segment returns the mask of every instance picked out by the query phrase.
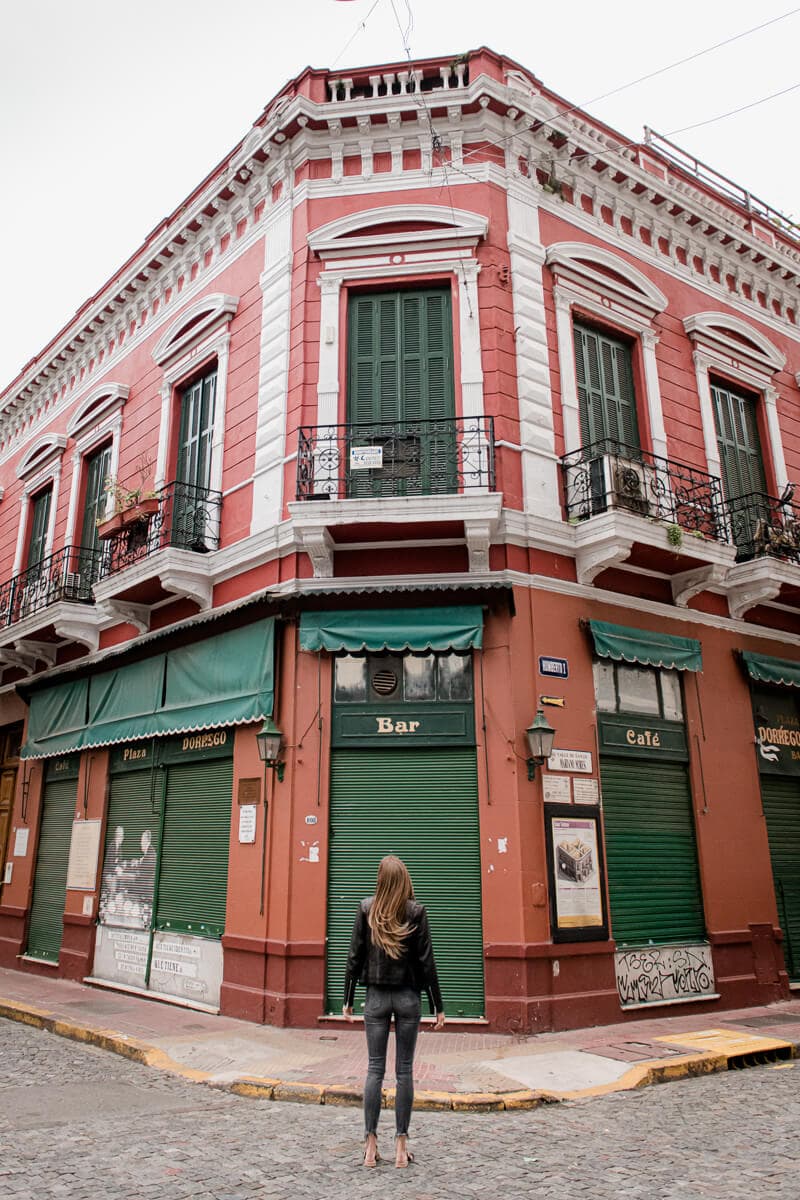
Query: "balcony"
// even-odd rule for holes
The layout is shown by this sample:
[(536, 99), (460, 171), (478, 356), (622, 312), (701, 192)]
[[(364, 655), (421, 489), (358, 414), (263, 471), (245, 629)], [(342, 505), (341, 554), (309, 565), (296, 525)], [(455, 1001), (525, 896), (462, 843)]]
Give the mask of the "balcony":
[(77, 546), (66, 546), (15, 576), (0, 587), (0, 664), (32, 671), (37, 662), (53, 666), (58, 647), (65, 642), (77, 642), (89, 650), (97, 649), (99, 621), (93, 609), (93, 583), (99, 576), (101, 556), (98, 550)]
[(212, 585), (206, 555), (218, 548), (222, 498), (221, 493), (173, 481), (160, 490), (154, 511), (135, 505), (120, 516), (120, 528), (105, 537), (98, 576), (94, 590), (98, 604), (106, 611), (130, 622), (143, 632), (149, 627), (149, 613), (154, 605), (170, 598), (188, 597), (204, 609), (210, 605)]
[(488, 571), (488, 549), (500, 516), (502, 498), (496, 493), (494, 429), (491, 416), (418, 421), (389, 421), (299, 428), (296, 502), (288, 506), (299, 542), (312, 559), (316, 576), (332, 576), (335, 546), (345, 549), (348, 544), (407, 539), (432, 543), (442, 539), (466, 542), (470, 571)]
[(700, 591), (723, 582), (736, 555), (730, 541), (720, 479), (685, 463), (657, 456), (612, 440), (604, 440), (589, 445), (561, 458), (566, 518), (576, 528), (578, 580), (591, 583), (603, 570), (625, 565), (670, 576), (675, 603), (683, 605)]
[(776, 601), (794, 608), (800, 608), (800, 515), (800, 508), (792, 503), (792, 490), (788, 489), (780, 499), (761, 492), (753, 492), (728, 500), (726, 508), (731, 539), (736, 547), (736, 565), (729, 575), (729, 599), (733, 616), (741, 616), (762, 602)]

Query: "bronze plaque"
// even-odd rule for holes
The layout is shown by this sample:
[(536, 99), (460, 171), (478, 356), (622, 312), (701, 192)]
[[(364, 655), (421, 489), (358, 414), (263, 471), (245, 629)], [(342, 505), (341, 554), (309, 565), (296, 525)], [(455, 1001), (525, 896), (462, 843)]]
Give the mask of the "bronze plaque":
[(257, 778), (243, 778), (239, 780), (238, 789), (238, 805), (256, 805), (260, 804), (261, 796), (261, 779)]

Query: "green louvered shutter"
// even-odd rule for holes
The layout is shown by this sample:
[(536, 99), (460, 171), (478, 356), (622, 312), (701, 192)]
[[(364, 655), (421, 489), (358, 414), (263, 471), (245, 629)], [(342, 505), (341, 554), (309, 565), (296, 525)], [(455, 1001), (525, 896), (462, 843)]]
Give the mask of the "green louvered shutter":
[[(454, 403), (451, 298), (448, 289), (351, 297), (349, 309), (348, 445), (380, 444), (384, 451), (384, 468), (350, 473), (348, 495), (406, 495), (454, 490)], [(413, 427), (416, 422), (441, 421), (437, 429), (426, 426)], [(376, 421), (387, 427), (379, 430), (358, 428)]]
[[(396, 853), (409, 865), (417, 898), (427, 907), (445, 1010), (449, 1015), (478, 1016), (484, 1013), (483, 951), (476, 753), (474, 748), (428, 749), (404, 748), (400, 750), (364, 749), (337, 749), (332, 752), (327, 944), (326, 1009), (334, 1013), (341, 1009), (346, 958), (358, 905), (364, 897), (373, 893), (378, 863), (385, 854)], [(357, 990), (357, 1007), (363, 1006), (364, 990)]]
[[(82, 527), (80, 544), (82, 550), (97, 551), (101, 544), (97, 534), (97, 521), (103, 517), (105, 511), (106, 497), (105, 484), (110, 473), (111, 445), (109, 444), (92, 454), (86, 461), (86, 477)], [(92, 553), (81, 556), (80, 569), (81, 575), (93, 579), (97, 568)]]
[(233, 772), (232, 759), (225, 758), (184, 764), (168, 767), (165, 811), (154, 928), (218, 939), (224, 931), (227, 889)]
[(639, 448), (640, 444), (633, 381), (631, 350), (627, 344), (591, 328), (576, 323), (573, 327), (581, 435), (584, 446), (606, 440), (612, 440), (633, 448)]
[(619, 946), (695, 942), (705, 939), (705, 928), (690, 787), (685, 765), (604, 758), (601, 762), (604, 823), (612, 934)]
[(719, 451), (721, 460), (723, 483), (726, 498), (731, 499), (754, 492), (766, 492), (766, 484), (761, 447), (757, 424), (755, 399), (717, 384), (712, 384), (711, 389)]
[(779, 918), (784, 938), (784, 951), (788, 973), (792, 980), (800, 980), (800, 782), (796, 779), (763, 776), (761, 782), (762, 800), (766, 821)]
[(45, 783), (43, 806), (26, 953), (33, 957), (57, 963), (63, 936), (63, 916), (65, 904), (68, 860), (77, 795), (77, 777), (67, 780), (50, 780)]
[(36, 496), (33, 501), (30, 522), (30, 534), (28, 544), (27, 565), (29, 569), (37, 566), (45, 555), (52, 497), (52, 489), (48, 488)]
[[(143, 857), (142, 834), (149, 832), (153, 854), (158, 855), (161, 814), (162, 772), (154, 774), (148, 769), (111, 775), (99, 912), (99, 924), (128, 928), (150, 929), (152, 917), (154, 876), (152, 870), (138, 871), (137, 862)], [(118, 842), (117, 829), (123, 830), (122, 840)]]

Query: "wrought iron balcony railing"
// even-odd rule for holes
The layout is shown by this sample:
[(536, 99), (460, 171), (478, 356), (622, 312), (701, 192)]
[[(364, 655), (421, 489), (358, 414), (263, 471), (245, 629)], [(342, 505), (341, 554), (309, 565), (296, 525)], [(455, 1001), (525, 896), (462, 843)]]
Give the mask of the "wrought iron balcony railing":
[(93, 601), (92, 585), (99, 576), (101, 554), (98, 550), (77, 546), (68, 546), (43, 558), (0, 586), (0, 623), (7, 627), (39, 612), (60, 601), (89, 603)]
[(800, 508), (792, 503), (789, 497), (779, 499), (762, 492), (753, 492), (727, 501), (727, 508), (731, 539), (737, 548), (737, 561), (743, 561), (765, 555), (770, 555), (800, 564)]
[(297, 500), (399, 497), (461, 493), (470, 490), (494, 491), (495, 487), (495, 463), (493, 418), (484, 416), (435, 420), (359, 423), (299, 428)]
[(218, 549), (222, 493), (179, 482), (173, 482), (164, 486), (157, 495), (158, 504), (153, 513), (144, 512), (144, 507), (134, 506), (121, 516), (123, 527), (105, 538), (101, 556), (100, 577), (104, 578), (117, 573), (167, 547), (180, 548), (203, 554)]
[(682, 462), (663, 458), (613, 440), (602, 440), (562, 457), (561, 462), (567, 520), (580, 522), (610, 510), (619, 510), (676, 526), (689, 533), (724, 542), (728, 540), (720, 479)]

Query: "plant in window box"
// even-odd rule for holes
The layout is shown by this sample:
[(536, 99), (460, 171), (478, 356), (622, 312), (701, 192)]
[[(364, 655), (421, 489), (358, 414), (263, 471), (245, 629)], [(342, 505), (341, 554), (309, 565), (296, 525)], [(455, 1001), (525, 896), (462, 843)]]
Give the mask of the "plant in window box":
[(149, 475), (152, 464), (144, 455), (138, 464), (137, 471), (139, 482), (138, 486), (122, 485), (115, 477), (107, 477), (104, 486), (105, 492), (113, 502), (113, 512), (106, 517), (98, 520), (98, 536), (102, 539), (110, 538), (122, 529), (133, 524), (147, 523), (158, 511), (160, 501), (158, 492), (145, 488), (145, 482)]

